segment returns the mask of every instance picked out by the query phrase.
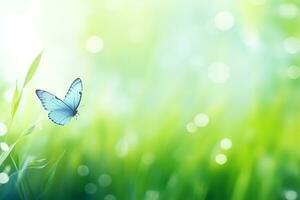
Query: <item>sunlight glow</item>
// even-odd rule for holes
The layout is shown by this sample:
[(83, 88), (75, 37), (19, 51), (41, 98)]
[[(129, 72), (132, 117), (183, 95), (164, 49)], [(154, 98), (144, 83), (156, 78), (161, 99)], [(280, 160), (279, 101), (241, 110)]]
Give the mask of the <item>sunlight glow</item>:
[(12, 58), (4, 64), (8, 65), (10, 66), (5, 68), (5, 78), (9, 81), (15, 81), (15, 78), (24, 75), (32, 59), (37, 53), (41, 51), (43, 47), (42, 43), (37, 34), (35, 25), (33, 21), (33, 17), (29, 14), (20, 14), (5, 12), (7, 13), (1, 13), (0, 24), (1, 24), (2, 36), (0, 40), (2, 48), (3, 48), (8, 56)]

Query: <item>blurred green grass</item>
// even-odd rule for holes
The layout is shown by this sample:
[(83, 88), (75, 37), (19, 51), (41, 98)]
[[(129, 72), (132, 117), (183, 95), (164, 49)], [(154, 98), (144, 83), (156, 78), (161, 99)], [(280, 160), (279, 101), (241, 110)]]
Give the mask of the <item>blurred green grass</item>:
[[(7, 136), (1, 136), (0, 141), (12, 145), (20, 135), (34, 125), (34, 131), (18, 142), (11, 154), (1, 166), (1, 171), (9, 175), (9, 181), (5, 184), (0, 173), (0, 199), (144, 199), (148, 200), (169, 199), (179, 200), (184, 199), (211, 200), (224, 199), (241, 200), (298, 199), (300, 183), (299, 168), (300, 162), (299, 137), (300, 97), (298, 90), (300, 73), (299, 58), (300, 43), (298, 22), (300, 5), (298, 1), (247, 0), (241, 1), (137, 1), (133, 0), (79, 1), (25, 1), (21, 5), (17, 0), (9, 2), (0, 1), (0, 16), (1, 34), (0, 81), (1, 110), (0, 119), (8, 128)], [(62, 97), (75, 76), (83, 79), (84, 89), (79, 118), (64, 127), (57, 126), (48, 120), (34, 93), (35, 88), (44, 88)], [(13, 123), (9, 127), (12, 99), (11, 91), (15, 88), (15, 79), (22, 83), (31, 61), (41, 49), (45, 49), (39, 68), (30, 83), (26, 87)], [(0, 142), (1, 154), (5, 153)]]

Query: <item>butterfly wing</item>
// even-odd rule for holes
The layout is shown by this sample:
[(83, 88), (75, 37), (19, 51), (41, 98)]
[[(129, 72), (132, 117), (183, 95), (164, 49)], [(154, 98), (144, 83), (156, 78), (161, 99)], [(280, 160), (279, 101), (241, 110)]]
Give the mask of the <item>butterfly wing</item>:
[(48, 114), (48, 118), (55, 123), (59, 125), (63, 125), (62, 126), (68, 123), (74, 115), (73, 116), (73, 112), (69, 109), (62, 109), (58, 110), (54, 110), (49, 112)]
[(69, 89), (66, 95), (65, 96), (64, 101), (69, 107), (73, 109), (73, 111), (76, 111), (80, 103), (82, 95), (83, 87), (83, 86), (82, 82), (80, 78), (78, 78), (74, 80)]
[(75, 114), (71, 108), (63, 101), (54, 95), (46, 91), (42, 90), (36, 90), (36, 94), (40, 100), (45, 110), (50, 112), (49, 113), (48, 116), (50, 120), (51, 120), (55, 123), (60, 125), (64, 125), (68, 122), (70, 121), (70, 120)]

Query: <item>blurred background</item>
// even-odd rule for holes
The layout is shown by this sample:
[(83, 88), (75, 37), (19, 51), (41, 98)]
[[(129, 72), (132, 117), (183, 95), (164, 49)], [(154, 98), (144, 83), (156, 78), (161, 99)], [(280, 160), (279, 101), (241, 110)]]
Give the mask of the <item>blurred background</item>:
[[(208, 200), (239, 200), (300, 199), (300, 124), (300, 2), (296, 0), (230, 0), (213, 0), (209, 1), (189, 0), (63, 0), (0, 0), (0, 150), (0, 199), (23, 199), (151, 200), (180, 200), (185, 199)], [(84, 88), (83, 97), (79, 110), (80, 116), (64, 127), (57, 126), (50, 121), (35, 94), (35, 89), (45, 89), (63, 98), (73, 80), (78, 77), (83, 80)], [(11, 118), (11, 107), (16, 86), (21, 87), (31, 62), (40, 51), (44, 50), (39, 68), (30, 83), (24, 90), (20, 105), (12, 122)], [(21, 134), (30, 129), (30, 133), (19, 141), (6, 159), (5, 154)]]

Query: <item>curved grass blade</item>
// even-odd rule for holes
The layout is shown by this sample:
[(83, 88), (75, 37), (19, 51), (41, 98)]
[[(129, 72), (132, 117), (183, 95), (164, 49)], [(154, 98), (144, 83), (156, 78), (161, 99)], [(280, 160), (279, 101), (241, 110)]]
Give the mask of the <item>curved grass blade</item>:
[(33, 61), (29, 69), (25, 78), (23, 86), (21, 90), (20, 91), (16, 83), (16, 88), (14, 94), (12, 102), (12, 112), (11, 110), (12, 119), (13, 119), (17, 111), (22, 97), (23, 91), (25, 87), (30, 81), (34, 75), (39, 65), (43, 52), (43, 50)]
[(60, 161), (63, 157), (65, 153), (65, 151), (64, 151), (53, 164), (49, 170), (46, 176), (45, 177), (45, 178), (41, 185), (40, 190), (41, 191), (39, 197), (36, 199), (44, 199), (42, 198), (45, 193), (49, 190), (51, 183), (52, 183), (55, 176), (56, 171), (59, 163)]
[(43, 53), (43, 50), (34, 60), (31, 65), (29, 69), (25, 78), (24, 85), (23, 83), (23, 88), (27, 85), (34, 75), (40, 63), (41, 58)]
[(11, 114), (12, 118), (13, 118), (19, 106), (21, 98), (22, 93), (18, 88), (18, 86), (16, 82), (16, 87), (14, 93), (12, 101), (11, 110)]
[(13, 143), (13, 144), (9, 146), (9, 150), (1, 153), (0, 156), (0, 165), (1, 167), (3, 163), (10, 154), (13, 149), (15, 146), (17, 142)]

